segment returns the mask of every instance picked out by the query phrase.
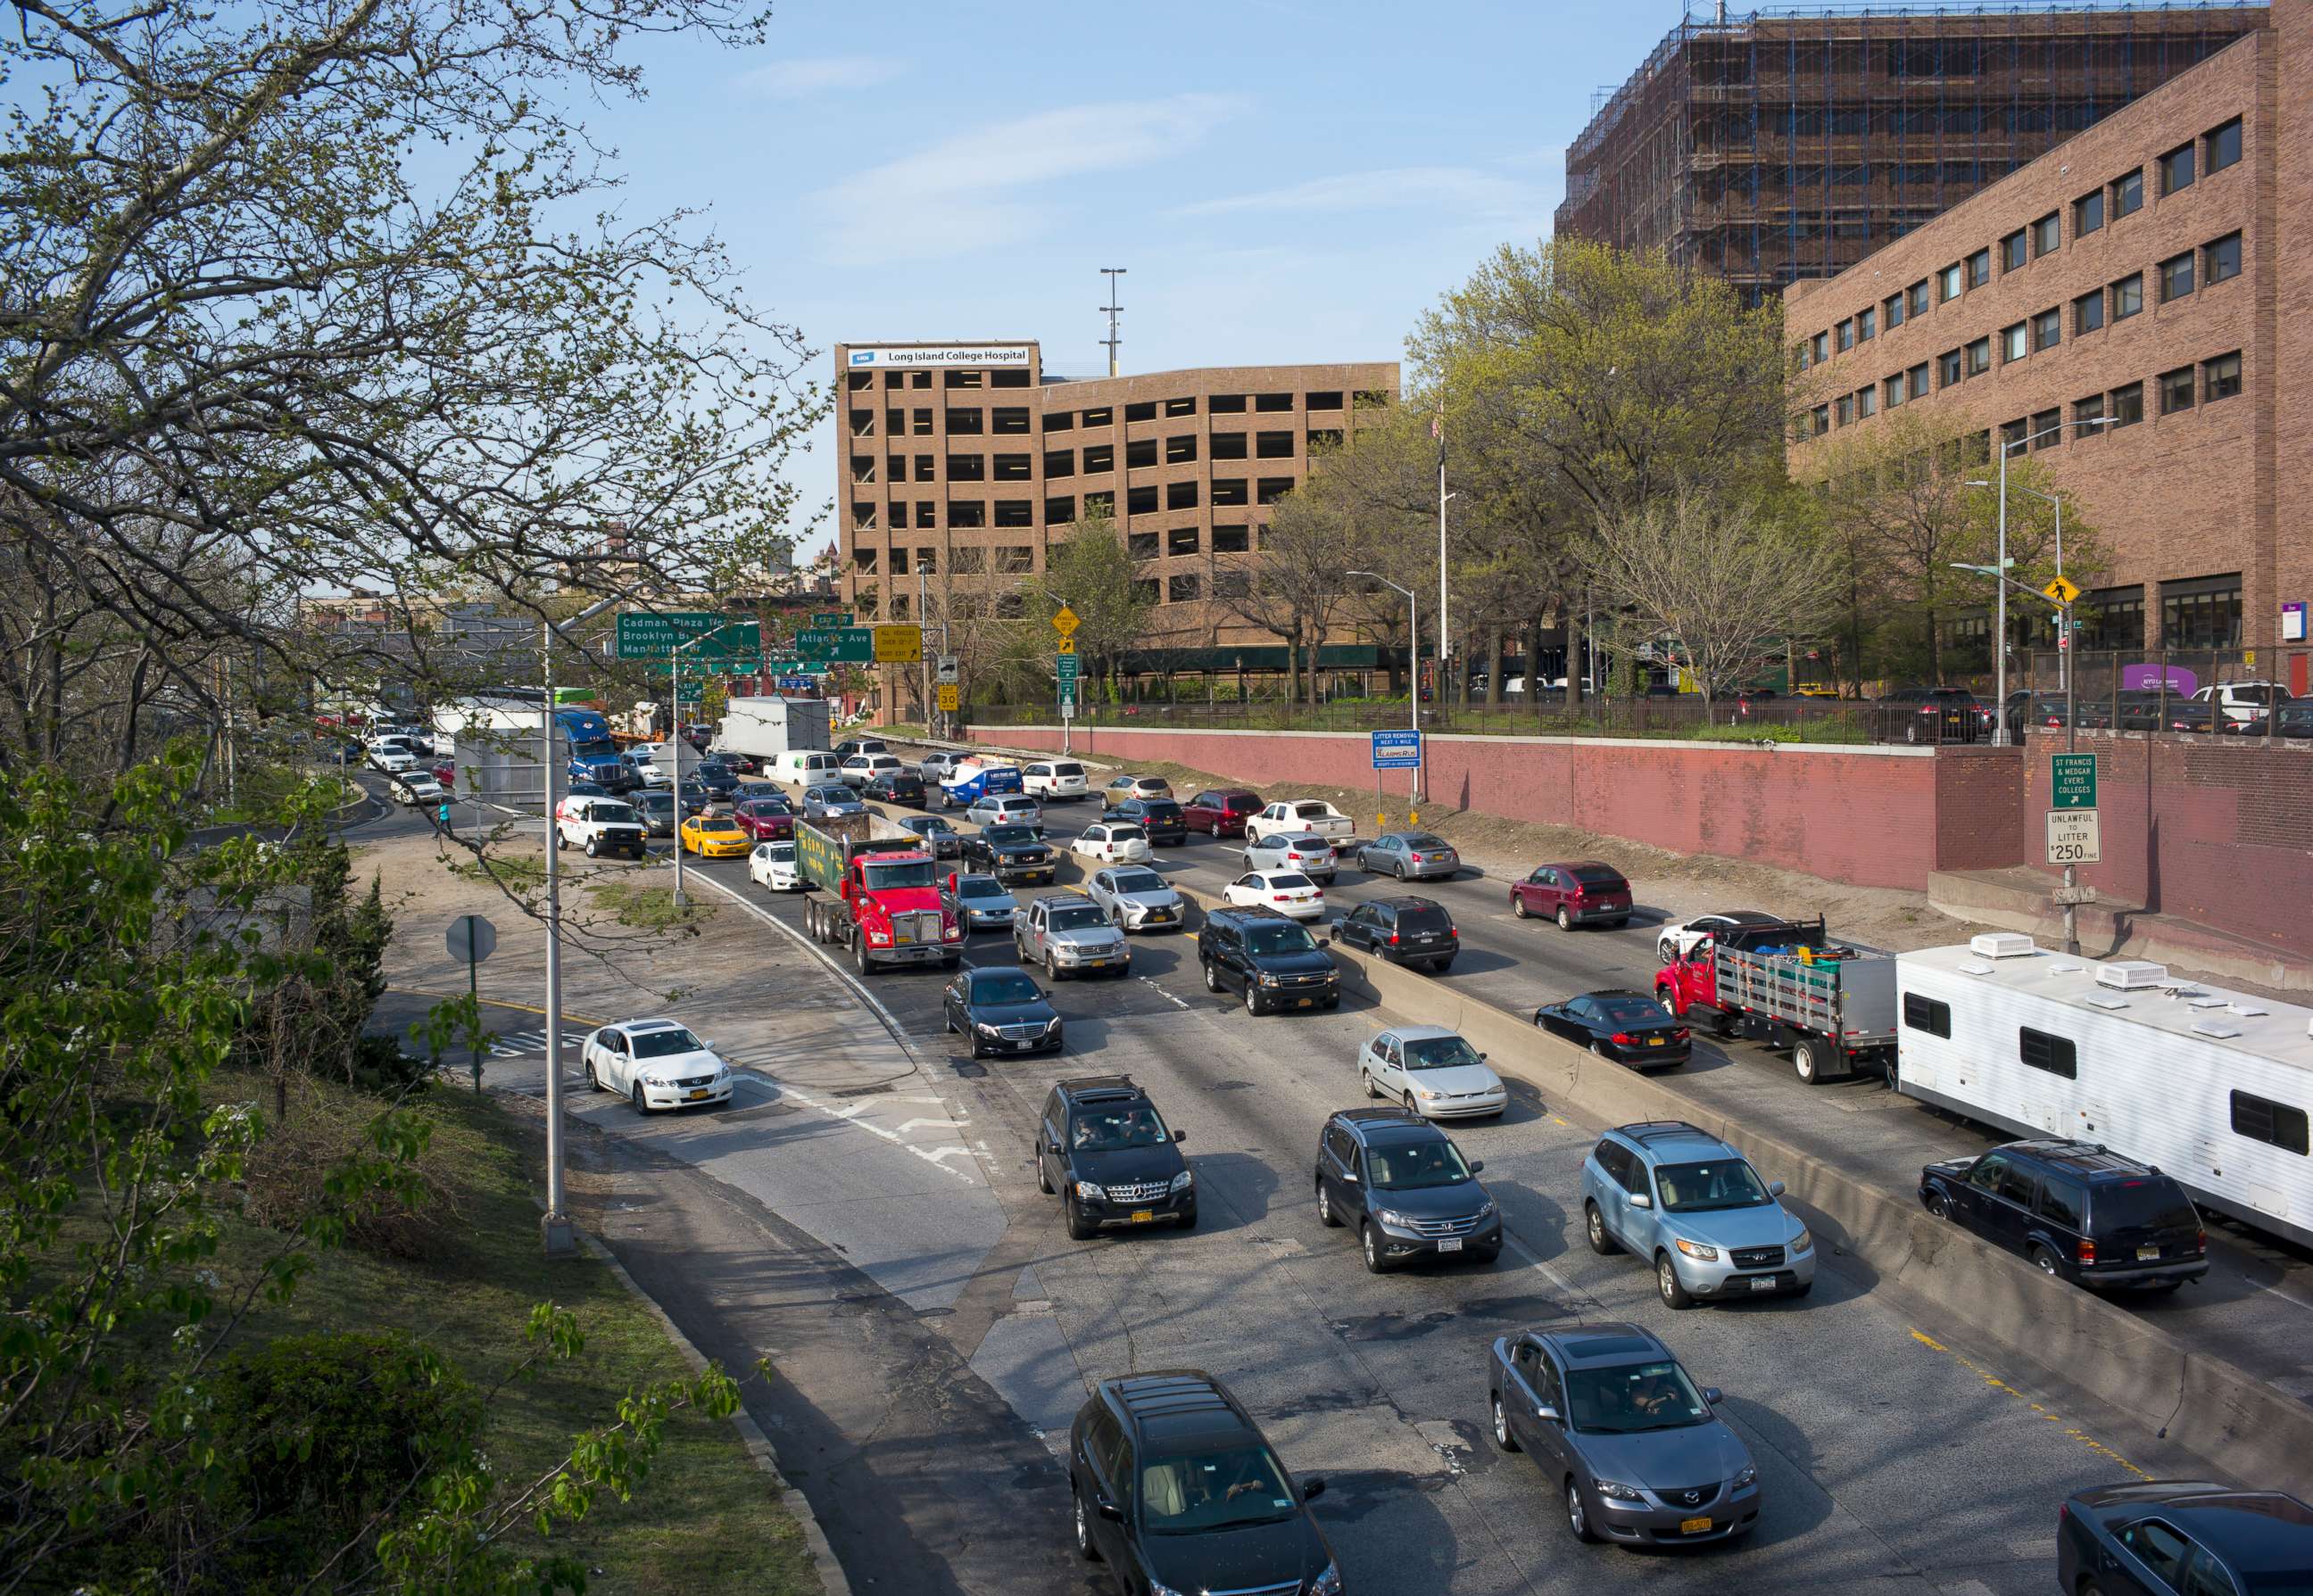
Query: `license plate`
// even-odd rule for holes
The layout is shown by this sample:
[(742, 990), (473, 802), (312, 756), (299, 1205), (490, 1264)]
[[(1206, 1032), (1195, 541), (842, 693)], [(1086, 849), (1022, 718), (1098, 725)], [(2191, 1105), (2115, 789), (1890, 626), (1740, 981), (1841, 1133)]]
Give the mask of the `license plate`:
[(1658, 1036), (1649, 1038), (1647, 1045), (1650, 1047), (1660, 1047), (1665, 1045), (1665, 1039)]
[(1019, 1051), (1028, 1050), (1033, 1044), (1028, 1040), (1014, 1039), (1008, 1044), (1013, 1050)]
[(1297, 1006), (1306, 1007), (1310, 1006), (1315, 1000), (1306, 996), (1297, 999)]
[(1463, 1240), (1458, 1238), (1438, 1240), (1437, 1249), (1440, 1253), (1460, 1251), (1463, 1248)]
[(1152, 1222), (1156, 1215), (1152, 1210), (1134, 1210), (1130, 1215), (1130, 1223), (1137, 1223)]
[(1706, 1532), (1712, 1529), (1714, 1521), (1711, 1518), (1706, 1516), (1682, 1520), (1680, 1523), (1680, 1532), (1686, 1534)]
[(1083, 961), (1086, 966), (1095, 968), (1103, 967), (1108, 964), (1110, 960), (1104, 958), (1093, 958)]
[(2156, 1261), (2160, 1256), (2160, 1249), (2157, 1246), (2144, 1246), (2137, 1249), (2136, 1255), (2140, 1261)]
[(1755, 1291), (1773, 1290), (1778, 1283), (1772, 1277), (1758, 1277), (1751, 1280), (1750, 1286)]
[(707, 1099), (709, 1095), (709, 1091), (706, 1089), (693, 1089), (687, 1094), (691, 1101), (699, 1101)]

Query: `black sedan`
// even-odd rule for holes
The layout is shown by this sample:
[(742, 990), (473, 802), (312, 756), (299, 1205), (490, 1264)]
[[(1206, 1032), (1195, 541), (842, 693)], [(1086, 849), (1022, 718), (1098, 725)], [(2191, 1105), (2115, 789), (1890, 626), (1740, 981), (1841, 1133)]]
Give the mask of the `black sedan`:
[(2058, 1574), (2063, 1590), (2109, 1593), (2300, 1592), (2313, 1588), (2313, 1505), (2282, 1492), (2233, 1488), (2205, 1481), (2144, 1480), (2083, 1491), (2069, 1498), (2059, 1513)]
[(1534, 1017), (1536, 1026), (1604, 1057), (1640, 1069), (1679, 1066), (1689, 1061), (1692, 1043), (1689, 1030), (1650, 995), (1632, 989), (1605, 989), (1537, 1008)]
[(926, 787), (921, 776), (915, 771), (902, 767), (881, 771), (865, 785), (864, 795), (870, 799), (919, 808), (926, 803)]
[(1055, 877), (1057, 867), (1054, 850), (1034, 829), (1023, 825), (995, 825), (964, 837), (961, 846), (961, 860), (966, 869), (992, 874), (1004, 883), (1049, 884)]
[(1131, 798), (1115, 806), (1109, 813), (1110, 820), (1140, 824), (1151, 846), (1184, 845), (1187, 832), (1182, 804), (1173, 798)]
[(1062, 1020), (1032, 977), (1017, 967), (968, 968), (949, 983), (943, 995), (944, 1029), (964, 1035), (974, 1058), (991, 1054), (1060, 1051), (1062, 1046)]

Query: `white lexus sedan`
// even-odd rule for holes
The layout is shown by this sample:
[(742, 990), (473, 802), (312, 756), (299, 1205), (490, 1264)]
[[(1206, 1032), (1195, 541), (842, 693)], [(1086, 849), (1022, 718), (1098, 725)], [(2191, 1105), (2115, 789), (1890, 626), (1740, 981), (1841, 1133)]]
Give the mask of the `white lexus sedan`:
[(1231, 881), (1225, 890), (1225, 899), (1234, 907), (1270, 907), (1297, 921), (1323, 920), (1325, 911), (1325, 892), (1308, 874), (1296, 871), (1251, 872)]
[(681, 1022), (664, 1018), (646, 1018), (605, 1026), (588, 1034), (581, 1046), (585, 1080), (593, 1090), (615, 1092), (628, 1097), (638, 1114), (701, 1104), (728, 1105), (733, 1092), (733, 1075), (726, 1062)]
[(805, 890), (808, 883), (797, 869), (796, 844), (791, 840), (761, 842), (750, 854), (749, 874), (752, 881), (771, 891), (783, 893)]
[(1071, 851), (1081, 856), (1108, 864), (1148, 862), (1151, 855), (1145, 830), (1138, 825), (1128, 822), (1102, 821), (1086, 826), (1071, 846)]

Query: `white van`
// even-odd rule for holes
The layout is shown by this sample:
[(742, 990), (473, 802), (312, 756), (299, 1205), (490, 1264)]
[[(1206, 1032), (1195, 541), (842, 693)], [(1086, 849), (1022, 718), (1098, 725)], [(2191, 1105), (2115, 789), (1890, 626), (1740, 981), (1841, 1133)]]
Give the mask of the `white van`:
[(840, 760), (832, 751), (797, 750), (778, 754), (767, 771), (775, 780), (799, 786), (805, 786), (840, 781)]
[(1023, 792), (1047, 802), (1069, 802), (1082, 799), (1087, 795), (1087, 783), (1082, 764), (1072, 759), (1033, 763), (1024, 767), (1022, 775)]

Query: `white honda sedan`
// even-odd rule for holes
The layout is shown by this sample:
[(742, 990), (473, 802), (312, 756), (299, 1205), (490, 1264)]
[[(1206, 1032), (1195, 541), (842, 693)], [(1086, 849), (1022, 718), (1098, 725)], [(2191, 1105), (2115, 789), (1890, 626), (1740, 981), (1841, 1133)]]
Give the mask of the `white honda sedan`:
[(1270, 907), (1292, 918), (1302, 921), (1322, 920), (1325, 911), (1325, 893), (1307, 874), (1297, 871), (1251, 872), (1230, 882), (1225, 890), (1226, 900), (1234, 907)]
[(805, 890), (808, 883), (800, 873), (796, 863), (796, 844), (790, 840), (761, 842), (750, 854), (749, 874), (752, 881), (771, 891), (783, 893)]
[(733, 1076), (727, 1063), (682, 1023), (666, 1018), (646, 1018), (605, 1026), (588, 1034), (581, 1046), (584, 1071), (590, 1088), (626, 1095), (638, 1113), (703, 1104), (728, 1105), (733, 1092)]
[(1148, 862), (1152, 856), (1145, 830), (1136, 823), (1103, 821), (1086, 826), (1071, 846), (1071, 851), (1083, 857), (1108, 864)]

